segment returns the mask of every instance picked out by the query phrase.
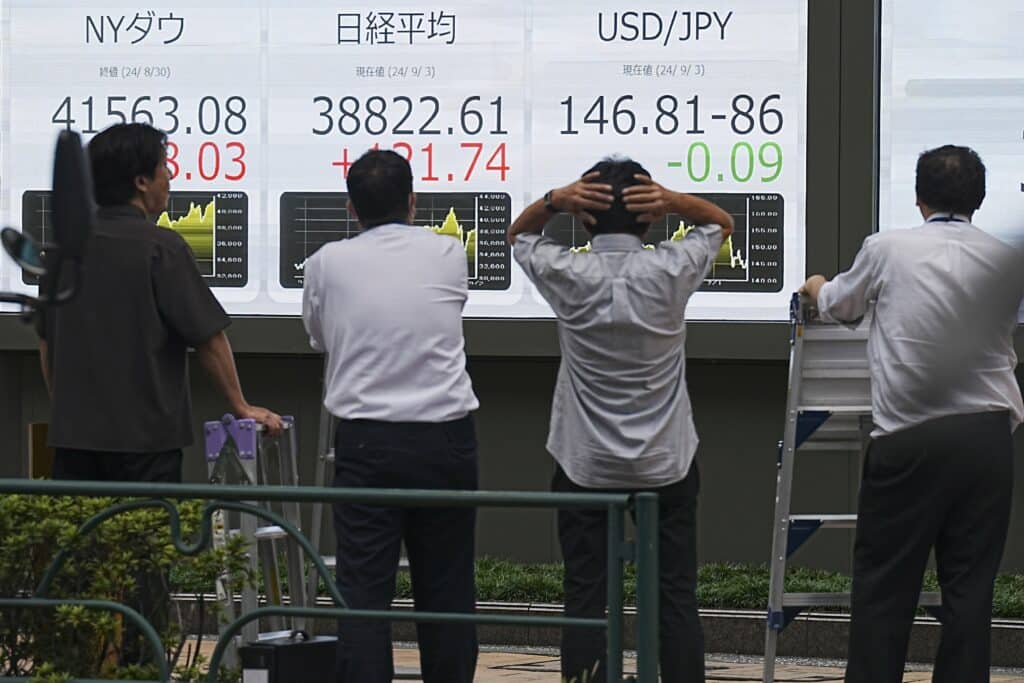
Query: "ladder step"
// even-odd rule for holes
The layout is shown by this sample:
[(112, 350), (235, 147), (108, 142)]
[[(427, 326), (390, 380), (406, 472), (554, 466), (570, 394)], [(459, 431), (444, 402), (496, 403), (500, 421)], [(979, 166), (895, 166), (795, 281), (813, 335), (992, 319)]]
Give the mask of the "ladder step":
[[(783, 598), (783, 607), (812, 607), (816, 606), (829, 607), (850, 607), (851, 594), (847, 592), (837, 593), (784, 593)], [(941, 593), (933, 592), (931, 593), (921, 593), (918, 606), (928, 607), (941, 606)]]
[(834, 414), (857, 415), (871, 415), (871, 408), (870, 404), (837, 405), (823, 404), (821, 405), (801, 405), (796, 408), (800, 412), (829, 412)]
[(254, 536), (256, 540), (275, 540), (287, 538), (288, 534), (284, 529), (279, 526), (274, 525), (274, 526), (261, 527), (256, 529)]
[(258, 633), (258, 640), (260, 641), (273, 640), (283, 638), (290, 638), (294, 632), (290, 629), (287, 630), (264, 632)]
[(808, 364), (804, 368), (801, 374), (804, 379), (870, 379), (870, 372), (866, 366), (862, 368), (851, 367), (848, 365), (839, 366), (819, 365), (818, 364), (812, 365)]
[(855, 528), (857, 519), (857, 514), (839, 514), (817, 515), (806, 514), (802, 515), (792, 515), (789, 517), (790, 523), (807, 521), (820, 523), (821, 528)]
[(826, 323), (805, 325), (803, 335), (805, 341), (846, 342), (867, 341), (870, 326), (863, 324), (856, 329), (852, 330), (844, 326)]
[(799, 447), (798, 451), (839, 451), (843, 452), (860, 451), (863, 447), (863, 443), (859, 440), (816, 440), (812, 438), (805, 442)]
[[(337, 566), (336, 556), (322, 556), (322, 559), (326, 567), (330, 570), (335, 570)], [(398, 566), (399, 570), (408, 570), (409, 566), (409, 562), (407, 557), (400, 557)]]

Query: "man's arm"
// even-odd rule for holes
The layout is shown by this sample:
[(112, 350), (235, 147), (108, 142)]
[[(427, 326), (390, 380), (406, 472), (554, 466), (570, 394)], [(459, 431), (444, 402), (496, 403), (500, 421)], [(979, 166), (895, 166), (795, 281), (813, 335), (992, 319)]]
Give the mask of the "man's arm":
[(652, 223), (670, 213), (678, 213), (694, 225), (717, 225), (721, 227), (723, 240), (733, 233), (734, 222), (731, 216), (717, 205), (689, 194), (671, 191), (655, 182), (648, 176), (638, 174), (634, 177), (640, 182), (623, 190), (623, 196), (627, 210), (633, 213), (639, 214), (638, 220), (643, 223)]
[(48, 344), (45, 339), (40, 339), (38, 344), (40, 365), (41, 371), (48, 394), (52, 398), (52, 383), (49, 359)]
[(228, 401), (231, 412), (239, 418), (252, 418), (263, 424), (270, 435), (277, 435), (283, 430), (283, 423), (280, 416), (265, 408), (248, 405), (243, 396), (230, 343), (225, 332), (221, 331), (205, 342), (197, 346), (197, 351), (201, 364), (213, 380), (221, 393)]
[(830, 281), (820, 274), (810, 276), (799, 291), (801, 295), (806, 295), (817, 308), (821, 318), (828, 322), (855, 323), (863, 317), (870, 302), (877, 297), (881, 286), (876, 266), (877, 254), (877, 243), (873, 237), (868, 237), (849, 270), (838, 275)]
[[(592, 172), (574, 183), (552, 191), (550, 197), (550, 202), (555, 211), (571, 213), (588, 225), (596, 224), (596, 218), (588, 211), (600, 211), (609, 209), (614, 201), (611, 185), (593, 182), (600, 176), (599, 172)], [(525, 209), (509, 228), (507, 235), (510, 244), (515, 244), (517, 236), (521, 234), (541, 232), (553, 215), (546, 207), (543, 199), (538, 199)]]
[(320, 316), (319, 294), (317, 290), (316, 270), (319, 252), (308, 258), (305, 267), (305, 274), (303, 287), (302, 314), (303, 323), (309, 337), (311, 346), (314, 350), (324, 351), (324, 343), (322, 327)]

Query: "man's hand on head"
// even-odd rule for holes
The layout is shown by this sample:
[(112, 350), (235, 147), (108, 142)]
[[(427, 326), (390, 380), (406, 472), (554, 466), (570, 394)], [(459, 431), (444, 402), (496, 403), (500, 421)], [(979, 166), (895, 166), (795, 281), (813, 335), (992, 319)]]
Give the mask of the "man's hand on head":
[(596, 224), (596, 219), (589, 211), (604, 211), (610, 209), (614, 201), (612, 185), (596, 182), (601, 173), (595, 171), (588, 174), (571, 184), (552, 191), (550, 199), (551, 204), (557, 211), (569, 213), (577, 217), (589, 226)]
[(652, 180), (649, 176), (638, 174), (634, 176), (638, 183), (627, 188), (623, 191), (625, 206), (627, 210), (638, 215), (638, 222), (643, 223), (652, 223), (662, 218), (667, 214), (672, 212), (673, 202), (677, 193), (671, 191)]

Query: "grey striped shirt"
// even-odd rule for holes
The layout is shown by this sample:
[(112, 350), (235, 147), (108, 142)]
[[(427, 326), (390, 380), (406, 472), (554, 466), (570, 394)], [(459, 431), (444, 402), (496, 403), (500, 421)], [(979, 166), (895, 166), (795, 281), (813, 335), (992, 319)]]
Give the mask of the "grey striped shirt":
[(698, 443), (685, 381), (685, 308), (690, 297), (702, 283), (722, 242), (722, 230), (715, 224), (694, 229), (682, 241), (660, 243), (656, 249), (644, 249), (640, 238), (626, 234), (595, 235), (590, 253), (574, 253), (549, 238), (534, 234), (518, 235), (514, 256), (557, 315), (562, 358), (555, 390), (547, 448), (575, 484), (592, 488), (634, 488), (663, 486), (686, 477)]

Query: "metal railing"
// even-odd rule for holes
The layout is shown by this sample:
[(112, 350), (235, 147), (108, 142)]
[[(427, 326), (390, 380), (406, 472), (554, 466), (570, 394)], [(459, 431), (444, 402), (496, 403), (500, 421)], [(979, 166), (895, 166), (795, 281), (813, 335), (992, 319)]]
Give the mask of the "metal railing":
[[(244, 486), (0, 479), (0, 494), (133, 498), (113, 505), (86, 521), (76, 533), (85, 534), (115, 515), (144, 507), (161, 507), (168, 512), (174, 546), (183, 555), (194, 555), (208, 548), (212, 540), (212, 516), (218, 510), (230, 510), (255, 515), (276, 524), (298, 541), (329, 591), (335, 607), (263, 606), (238, 617), (221, 633), (209, 664), (208, 683), (214, 683), (227, 648), (241, 628), (255, 619), (272, 616), (359, 620), (374, 620), (586, 628), (607, 630), (607, 682), (656, 683), (658, 678), (659, 642), (658, 617), (658, 498), (656, 494), (596, 494), (261, 486)], [(556, 616), (528, 616), (348, 609), (333, 579), (312, 543), (295, 527), (274, 512), (246, 501), (272, 502), (356, 503), (406, 507), (473, 507), (606, 509), (608, 513), (608, 548), (607, 617), (603, 619)], [(116, 612), (135, 624), (157, 653), (163, 650), (158, 633), (137, 611), (113, 601), (46, 598), (51, 583), (69, 555), (67, 550), (59, 550), (33, 597), (0, 597), (0, 609), (27, 608), (55, 608), (63, 604)], [(637, 677), (623, 677), (623, 562), (633, 560), (637, 566)], [(166, 499), (205, 499), (198, 540), (189, 546), (182, 538), (178, 509)], [(636, 543), (625, 540), (625, 514), (635, 512)], [(160, 682), (171, 681), (167, 659), (159, 657)], [(13, 678), (9, 681), (31, 681), (30, 677)]]

